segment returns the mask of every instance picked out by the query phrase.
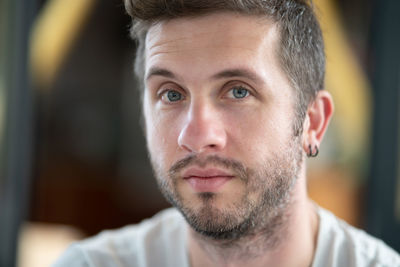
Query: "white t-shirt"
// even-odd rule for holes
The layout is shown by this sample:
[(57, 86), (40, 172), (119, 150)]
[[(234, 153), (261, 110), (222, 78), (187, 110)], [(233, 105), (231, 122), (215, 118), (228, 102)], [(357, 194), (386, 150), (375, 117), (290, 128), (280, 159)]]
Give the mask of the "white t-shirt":
[[(187, 231), (187, 226), (181, 214), (175, 209), (171, 208), (163, 211), (139, 224), (125, 227), (118, 230), (106, 231), (92, 238), (73, 244), (53, 266), (58, 267), (129, 267), (135, 266), (142, 267), (189, 267), (188, 255), (186, 243)], [(349, 266), (360, 267), (400, 267), (400, 255), (381, 241), (367, 234), (363, 231), (355, 228), (342, 221), (325, 209), (317, 208), (320, 219), (317, 247), (312, 267), (345, 267)]]

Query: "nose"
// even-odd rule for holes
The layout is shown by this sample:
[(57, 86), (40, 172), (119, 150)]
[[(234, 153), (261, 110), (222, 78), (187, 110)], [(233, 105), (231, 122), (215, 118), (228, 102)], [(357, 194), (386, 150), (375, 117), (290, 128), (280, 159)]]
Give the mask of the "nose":
[(211, 152), (216, 152), (224, 149), (227, 139), (224, 123), (223, 123), (216, 108), (213, 108), (211, 104), (198, 103), (191, 105), (186, 117), (186, 119), (180, 132), (178, 139), (178, 143), (179, 147), (187, 151), (196, 153)]

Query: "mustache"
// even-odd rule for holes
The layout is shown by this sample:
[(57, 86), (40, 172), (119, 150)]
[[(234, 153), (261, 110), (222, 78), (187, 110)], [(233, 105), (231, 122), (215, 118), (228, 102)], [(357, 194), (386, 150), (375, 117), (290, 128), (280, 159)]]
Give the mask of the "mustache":
[(229, 170), (234, 172), (235, 176), (239, 178), (244, 181), (248, 181), (248, 174), (249, 170), (242, 163), (238, 161), (233, 159), (225, 158), (215, 155), (210, 155), (206, 157), (200, 157), (197, 155), (189, 155), (184, 158), (180, 160), (173, 164), (169, 170), (170, 177), (174, 177), (181, 171), (186, 168), (190, 166), (197, 166), (203, 168), (208, 165), (210, 165), (218, 167), (222, 167)]

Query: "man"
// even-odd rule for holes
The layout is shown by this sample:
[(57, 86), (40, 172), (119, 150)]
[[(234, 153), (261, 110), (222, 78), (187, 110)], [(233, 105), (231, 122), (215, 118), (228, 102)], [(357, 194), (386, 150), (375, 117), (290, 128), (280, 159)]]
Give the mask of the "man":
[(175, 208), (164, 211), (141, 224), (103, 233), (97, 237), (72, 245), (55, 266), (309, 266), (400, 266), (400, 256), (382, 242), (346, 224), (312, 202), (307, 196), (305, 156), (316, 156), (333, 112), (333, 103), (330, 94), (323, 90), (325, 62), (321, 32), (310, 3), (305, 0), (150, 0), (142, 1), (126, 0), (125, 5), (133, 20), (132, 33), (139, 43), (135, 68), (143, 90), (143, 107), (147, 142), (151, 160), (161, 191)]

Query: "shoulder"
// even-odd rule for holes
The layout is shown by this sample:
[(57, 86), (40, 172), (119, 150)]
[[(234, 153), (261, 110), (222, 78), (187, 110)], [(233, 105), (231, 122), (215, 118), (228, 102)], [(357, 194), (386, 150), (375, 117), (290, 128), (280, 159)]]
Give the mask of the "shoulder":
[(321, 266), (366, 266), (385, 267), (400, 266), (400, 255), (382, 241), (368, 234), (364, 231), (351, 226), (328, 211), (322, 208), (318, 208), (319, 219), (320, 217), (318, 240), (314, 261), (314, 267)]
[(73, 244), (64, 254), (54, 266), (60, 267), (65, 266), (160, 266), (168, 262), (169, 258), (174, 257), (173, 261), (183, 260), (185, 251), (186, 227), (184, 220), (180, 213), (174, 209), (167, 209), (157, 214), (150, 219), (147, 219), (138, 224), (129, 226), (116, 230), (105, 231), (94, 237)]

